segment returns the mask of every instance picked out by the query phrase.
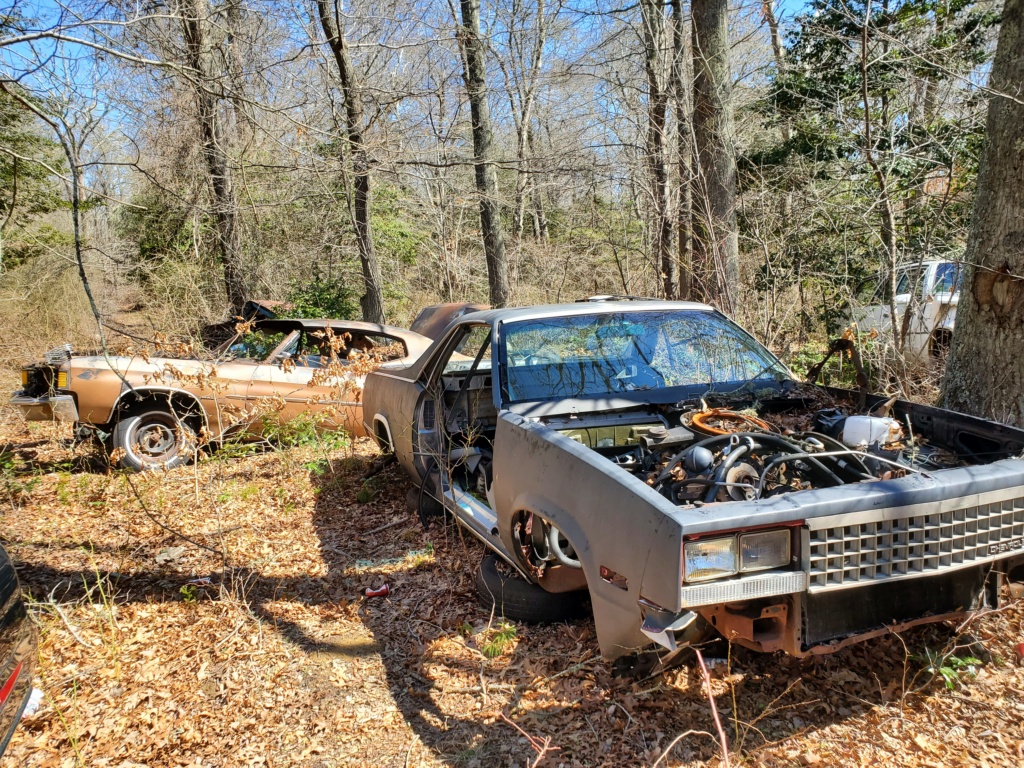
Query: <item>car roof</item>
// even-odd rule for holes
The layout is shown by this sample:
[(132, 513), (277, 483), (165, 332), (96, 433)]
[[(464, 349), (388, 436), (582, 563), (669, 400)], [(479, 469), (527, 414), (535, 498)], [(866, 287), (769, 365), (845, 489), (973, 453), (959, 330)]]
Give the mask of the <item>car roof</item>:
[(554, 317), (672, 310), (681, 311), (716, 311), (712, 306), (695, 302), (651, 300), (607, 301), (602, 300), (571, 303), (485, 310), (472, 313), (463, 317), (461, 321), (473, 323), (502, 323)]

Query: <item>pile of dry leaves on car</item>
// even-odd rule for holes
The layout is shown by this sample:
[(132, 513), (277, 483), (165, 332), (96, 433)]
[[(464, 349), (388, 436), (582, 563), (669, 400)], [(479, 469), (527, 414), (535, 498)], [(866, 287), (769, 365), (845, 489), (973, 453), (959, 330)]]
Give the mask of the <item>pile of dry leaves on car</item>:
[[(723, 752), (700, 668), (686, 667), (639, 681), (612, 677), (586, 621), (543, 628), (506, 624), (478, 607), (470, 575), (483, 550), (450, 526), (424, 531), (405, 507), (406, 481), (393, 467), (364, 478), (376, 454), (368, 442), (333, 450), (317, 445), (239, 456), (227, 451), (171, 472), (129, 476), (107, 470), (99, 451), (71, 445), (54, 426), (28, 426), (7, 414), (0, 425), (3, 512), (0, 536), (18, 565), (40, 633), (39, 710), (23, 721), (8, 750), (10, 764), (34, 766), (421, 766), (765, 765), (1020, 766), (1024, 761), (1024, 667), (1018, 667), (1014, 648), (1024, 640), (1024, 610), (1019, 602), (974, 621), (959, 633), (942, 625), (862, 643), (832, 656), (804, 661), (713, 647), (705, 649), (714, 700), (728, 746)], [(364, 593), (386, 584), (388, 595), (369, 598)]]

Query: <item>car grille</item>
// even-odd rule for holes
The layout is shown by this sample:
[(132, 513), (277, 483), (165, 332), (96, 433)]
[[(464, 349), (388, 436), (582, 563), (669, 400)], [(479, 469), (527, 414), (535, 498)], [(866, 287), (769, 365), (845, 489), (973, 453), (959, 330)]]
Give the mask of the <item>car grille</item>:
[(51, 349), (44, 353), (44, 359), (46, 363), (52, 366), (58, 366), (70, 360), (73, 355), (72, 344), (64, 344), (64, 345)]
[(809, 531), (809, 591), (837, 588), (930, 574), (987, 562), (1014, 551), (1024, 551), (1024, 497), (997, 502), (939, 512), (871, 521)]

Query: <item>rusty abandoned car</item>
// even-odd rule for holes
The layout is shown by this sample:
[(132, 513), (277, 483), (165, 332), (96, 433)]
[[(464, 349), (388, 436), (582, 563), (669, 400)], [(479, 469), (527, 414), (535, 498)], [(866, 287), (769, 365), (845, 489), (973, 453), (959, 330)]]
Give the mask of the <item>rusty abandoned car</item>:
[(418, 484), (420, 515), (447, 512), (490, 548), (477, 575), (478, 591), (509, 618), (552, 621), (577, 613), (589, 598), (601, 651), (608, 660), (661, 647), (663, 658), (681, 654), (687, 645), (719, 634), (749, 649), (802, 656), (829, 652), (867, 637), (927, 622), (942, 621), (997, 604), (1009, 581), (1020, 579), (1024, 561), (1024, 431), (947, 410), (797, 382), (783, 364), (742, 329), (707, 305), (636, 300), (473, 312), (461, 318), (414, 365), (378, 368), (365, 381), (363, 414), (368, 428)]
[(231, 434), (259, 433), (268, 422), (284, 422), (306, 413), (326, 429), (341, 428), (362, 435), (361, 386), (369, 368), (391, 360), (411, 362), (429, 346), (431, 340), (400, 328), (352, 321), (284, 319), (268, 319), (240, 326), (241, 331), (215, 351), (208, 360), (155, 357), (140, 354), (74, 355), (67, 346), (46, 352), (45, 361), (22, 368), (22, 387), (11, 400), (28, 420), (58, 419), (74, 422), (80, 436), (97, 433), (122, 466), (137, 470), (176, 467), (190, 460), (201, 438), (214, 443)]

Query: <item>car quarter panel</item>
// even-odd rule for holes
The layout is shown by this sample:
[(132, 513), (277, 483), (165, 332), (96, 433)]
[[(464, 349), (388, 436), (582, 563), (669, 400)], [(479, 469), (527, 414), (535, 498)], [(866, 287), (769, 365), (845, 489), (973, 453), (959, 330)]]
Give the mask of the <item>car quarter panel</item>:
[(379, 418), (386, 424), (397, 461), (414, 481), (419, 477), (413, 461), (415, 418), (415, 410), (422, 388), (415, 379), (415, 369), (408, 367), (383, 366), (368, 374), (363, 390), (363, 419), (367, 434), (377, 435), (375, 420)]
[[(558, 528), (568, 538), (583, 566), (591, 596), (598, 639), (606, 657), (614, 657), (649, 644), (649, 639), (640, 632), (641, 616), (640, 597), (669, 611), (679, 610), (681, 579), (681, 529), (666, 509), (672, 506), (654, 491), (585, 446), (537, 422), (506, 411), (499, 418), (495, 440), (493, 491), (502, 540), (509, 552), (517, 549), (512, 533), (512, 515), (523, 510), (542, 516)], [(625, 578), (625, 589), (604, 578), (610, 571)]]

